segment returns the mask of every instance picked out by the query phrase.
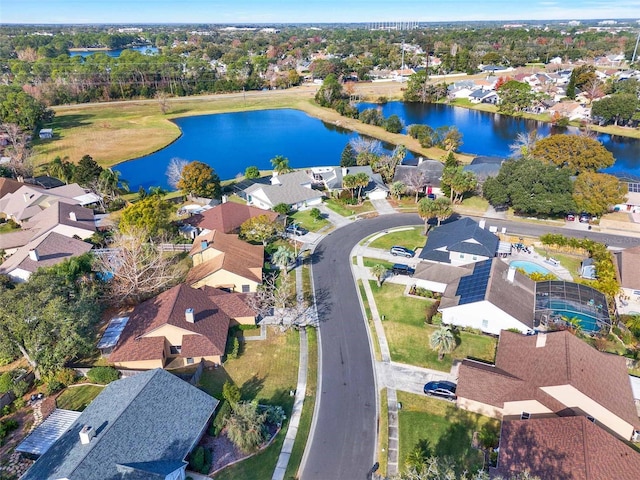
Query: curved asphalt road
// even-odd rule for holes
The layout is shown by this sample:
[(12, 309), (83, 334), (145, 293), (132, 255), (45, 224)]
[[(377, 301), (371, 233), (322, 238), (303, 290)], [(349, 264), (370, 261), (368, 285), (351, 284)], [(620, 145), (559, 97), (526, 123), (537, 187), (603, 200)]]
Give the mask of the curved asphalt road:
[(418, 216), (413, 214), (394, 214), (359, 221), (341, 228), (324, 238), (315, 249), (313, 257), (313, 278), (320, 324), (321, 377), (318, 395), (319, 406), (304, 468), (301, 476), (302, 480), (365, 480), (375, 461), (377, 430), (377, 396), (374, 372), (367, 328), (362, 313), (350, 267), (350, 252), (357, 243), (370, 234), (392, 227), (422, 223)]
[[(375, 460), (378, 421), (377, 416), (375, 378), (367, 326), (363, 318), (350, 266), (350, 253), (354, 246), (368, 235), (393, 227), (408, 225), (421, 225), (422, 221), (414, 214), (394, 214), (359, 221), (336, 230), (321, 241), (315, 250), (313, 258), (313, 277), (320, 323), (321, 373), (317, 413), (301, 478), (305, 480), (350, 480), (367, 479)], [(486, 226), (506, 227), (508, 233), (537, 236), (546, 233), (557, 233), (580, 238), (588, 237), (610, 245), (624, 248), (640, 244), (640, 238), (589, 231), (580, 231), (544, 225), (486, 219)]]

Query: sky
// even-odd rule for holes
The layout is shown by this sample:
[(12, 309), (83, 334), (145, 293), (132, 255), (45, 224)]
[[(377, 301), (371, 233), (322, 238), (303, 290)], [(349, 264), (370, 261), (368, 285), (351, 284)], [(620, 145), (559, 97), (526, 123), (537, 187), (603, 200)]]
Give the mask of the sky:
[(501, 20), (565, 20), (625, 18), (640, 19), (640, 0), (395, 0), (40, 0), (0, 0), (0, 23), (19, 23), (42, 24), (69, 23), (195, 23), (203, 24), (238, 23), (323, 23), (401, 21), (435, 22), (446, 21)]

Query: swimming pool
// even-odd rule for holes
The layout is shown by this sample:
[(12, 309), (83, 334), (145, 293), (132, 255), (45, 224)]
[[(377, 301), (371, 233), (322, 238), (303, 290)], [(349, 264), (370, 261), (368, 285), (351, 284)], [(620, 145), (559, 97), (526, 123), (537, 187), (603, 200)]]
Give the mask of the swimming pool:
[(553, 274), (551, 271), (535, 263), (529, 261), (519, 260), (515, 260), (510, 262), (509, 266), (518, 269), (522, 269), (528, 274), (535, 273), (539, 273), (544, 275), (549, 274)]

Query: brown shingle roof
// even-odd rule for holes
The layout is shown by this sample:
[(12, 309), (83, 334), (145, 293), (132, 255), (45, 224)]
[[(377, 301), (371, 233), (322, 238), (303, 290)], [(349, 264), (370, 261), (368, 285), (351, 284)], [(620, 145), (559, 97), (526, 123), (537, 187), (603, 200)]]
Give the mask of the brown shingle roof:
[[(182, 357), (223, 355), (225, 347), (230, 318), (204, 292), (184, 284), (180, 284), (155, 297), (140, 304), (134, 309), (115, 349), (109, 359), (114, 362), (130, 361), (162, 358), (162, 352), (157, 349), (155, 343), (153, 349), (147, 347), (149, 333), (165, 325), (172, 325), (184, 331)], [(194, 308), (195, 323), (188, 322), (184, 316), (187, 308)], [(164, 346), (164, 337), (160, 337)], [(199, 352), (195, 356), (192, 352)], [(186, 350), (184, 343), (186, 339)]]
[(19, 189), (19, 188), (25, 184), (9, 178), (0, 177), (0, 198), (4, 197), (7, 193), (13, 193)]
[(262, 215), (266, 215), (271, 221), (275, 221), (279, 215), (275, 212), (233, 202), (227, 202), (205, 211), (201, 214), (197, 214), (185, 220), (184, 222), (202, 229), (215, 230), (225, 233), (233, 233), (237, 231), (244, 222), (251, 218)]
[[(545, 346), (536, 347), (539, 335), (524, 335), (502, 330), (498, 346), (495, 367), (487, 366), (465, 360), (460, 368), (457, 393), (459, 397), (475, 400), (502, 408), (504, 402), (531, 399), (536, 399), (556, 413), (564, 407), (540, 389), (544, 387), (570, 385), (635, 427), (639, 424), (624, 358), (599, 352), (567, 331), (546, 333)], [(513, 389), (513, 378), (522, 380), (521, 388)], [(488, 389), (487, 382), (493, 386)]]
[(618, 278), (622, 287), (625, 288), (636, 289), (640, 290), (640, 247), (632, 247), (619, 252), (615, 252), (614, 257), (617, 268)]
[(201, 288), (230, 318), (247, 317), (254, 317), (258, 315), (258, 311), (257, 313), (250, 304), (250, 298), (256, 294), (251, 293), (229, 292), (221, 289), (208, 286), (205, 286)]
[(507, 420), (503, 422), (500, 440), (498, 467), (495, 473), (508, 476), (528, 470), (531, 475), (539, 477), (543, 480), (636, 480), (640, 473), (640, 454), (583, 416), (571, 417), (541, 418), (525, 420)]

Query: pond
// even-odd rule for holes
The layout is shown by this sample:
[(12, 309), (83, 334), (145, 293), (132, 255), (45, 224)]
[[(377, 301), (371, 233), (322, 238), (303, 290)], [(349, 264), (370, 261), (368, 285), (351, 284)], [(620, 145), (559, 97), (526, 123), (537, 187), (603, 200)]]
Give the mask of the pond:
[[(541, 137), (559, 133), (578, 134), (579, 130), (573, 127), (566, 128), (554, 127), (547, 123), (527, 119), (517, 118), (440, 104), (427, 104), (396, 102), (390, 102), (384, 105), (363, 103), (358, 106), (359, 111), (369, 108), (380, 108), (385, 117), (395, 114), (399, 116), (407, 126), (413, 124), (426, 124), (434, 128), (455, 125), (463, 135), (461, 151), (482, 155), (506, 157), (510, 155), (510, 145), (514, 143), (518, 133), (538, 130)], [(597, 138), (614, 156), (616, 163), (603, 172), (624, 176), (640, 177), (640, 140), (627, 137), (599, 134)]]
[[(315, 166), (339, 165), (341, 152), (348, 142), (358, 134), (312, 117), (300, 111), (289, 109), (281, 109), (187, 117), (174, 120), (183, 133), (174, 143), (155, 153), (120, 164), (115, 168), (128, 181), (132, 192), (141, 187), (161, 186), (168, 189), (165, 171), (172, 157), (191, 161), (197, 160), (210, 164), (222, 179), (231, 179), (245, 171), (246, 167), (254, 165), (261, 169), (271, 169), (270, 159), (278, 155), (287, 157), (292, 168)], [(474, 154), (507, 157), (518, 133), (537, 129), (542, 136), (554, 133), (578, 133), (577, 129), (557, 129), (546, 123), (438, 104), (407, 104), (400, 102), (391, 102), (379, 107), (386, 117), (395, 113), (408, 125), (416, 123), (427, 124), (434, 128), (455, 125), (463, 135), (462, 151)], [(598, 138), (613, 154), (617, 163), (604, 171), (626, 177), (640, 177), (640, 140), (601, 134)], [(372, 104), (360, 104), (359, 109), (378, 107)]]
[(137, 51), (144, 54), (156, 54), (160, 50), (156, 47), (144, 45), (142, 46), (130, 47), (126, 49), (104, 50), (80, 50), (70, 51), (69, 54), (70, 57), (80, 56), (85, 57), (92, 55), (96, 53), (103, 53), (110, 57), (116, 58), (120, 56), (124, 50), (132, 50)]

